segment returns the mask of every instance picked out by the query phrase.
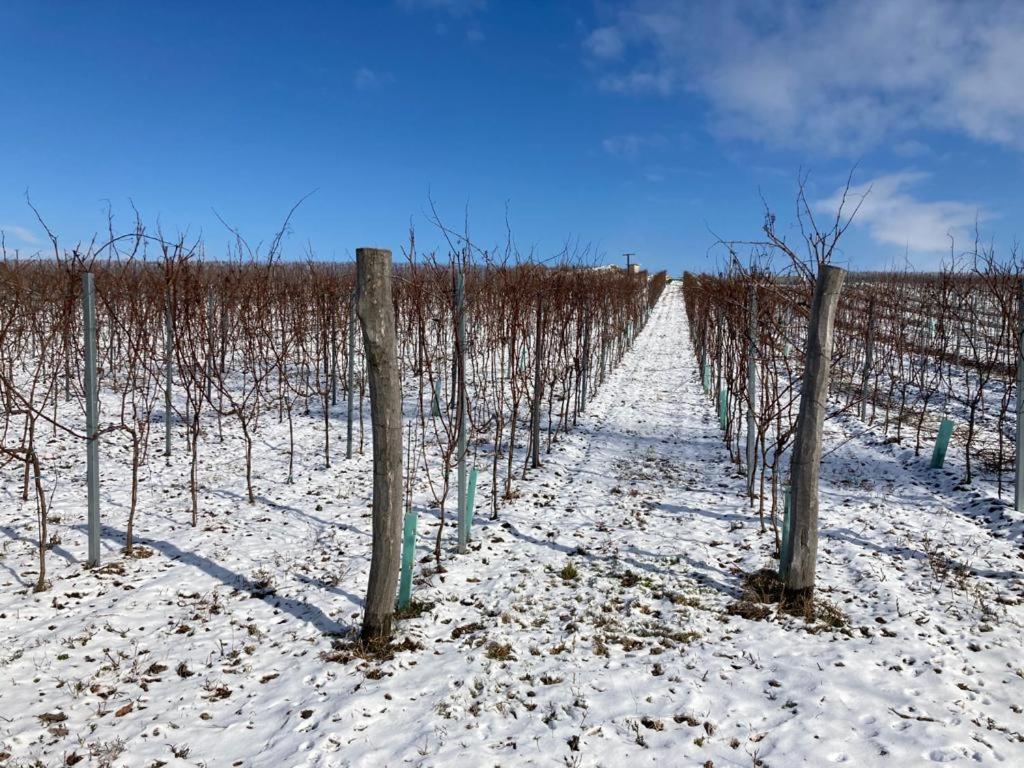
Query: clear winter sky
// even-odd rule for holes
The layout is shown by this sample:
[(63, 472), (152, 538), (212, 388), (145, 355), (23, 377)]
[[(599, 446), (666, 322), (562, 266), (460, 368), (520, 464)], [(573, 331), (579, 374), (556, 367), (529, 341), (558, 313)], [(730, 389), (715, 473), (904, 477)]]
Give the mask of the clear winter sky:
[(210, 256), (222, 255), (230, 237), (213, 210), (255, 242), (268, 241), (293, 203), (316, 188), (294, 217), (285, 255), (348, 259), (359, 244), (401, 248), (412, 220), (423, 248), (442, 242), (426, 218), (431, 197), (445, 221), (460, 228), (468, 207), (471, 233), (483, 247), (502, 243), (506, 209), (520, 249), (548, 257), (573, 237), (614, 262), (627, 250), (650, 267), (716, 269), (712, 231), (727, 238), (757, 238), (763, 193), (785, 228), (793, 223), (797, 172), (809, 170), (808, 197), (823, 216), (855, 163), (857, 187), (874, 186), (845, 242), (843, 258), (851, 268), (871, 268), (909, 259), (922, 269), (934, 265), (949, 251), (949, 234), (966, 247), (976, 221), (1003, 255), (1024, 230), (1024, 2), (914, 0), (807, 2), (384, 0), (377, 2), (76, 2), (0, 0), (0, 220), (9, 248), (30, 253), (44, 246), (44, 233), (25, 201), (25, 191), (66, 245), (105, 229), (108, 200), (118, 226), (130, 226), (132, 200), (151, 227), (203, 235)]

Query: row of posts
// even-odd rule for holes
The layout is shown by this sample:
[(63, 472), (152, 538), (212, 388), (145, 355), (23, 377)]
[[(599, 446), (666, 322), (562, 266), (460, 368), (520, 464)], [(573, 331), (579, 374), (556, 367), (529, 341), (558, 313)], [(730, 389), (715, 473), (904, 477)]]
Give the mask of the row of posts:
[[(97, 360), (97, 334), (95, 302), (95, 281), (92, 273), (82, 273), (84, 356), (85, 360), (84, 375), (87, 463), (86, 471), (87, 487), (87, 551), (86, 568), (98, 567), (101, 562), (100, 546), (101, 534), (99, 484), (99, 430)], [(174, 330), (172, 305), (173, 295), (169, 287), (165, 295), (164, 318), (164, 454), (168, 467), (172, 453), (172, 397)], [(346, 458), (351, 459), (353, 455), (356, 319), (354, 294), (348, 304), (349, 311), (347, 357)], [(211, 343), (207, 363), (207, 398), (212, 395), (213, 361), (213, 347)], [(213, 299), (210, 295), (207, 308), (208, 320), (212, 328)], [(226, 336), (224, 325), (226, 315), (222, 313), (222, 335)]]
[[(748, 327), (746, 437), (746, 475), (748, 495), (753, 499), (755, 480), (757, 430), (756, 426), (758, 311), (756, 286), (751, 283), (748, 296)], [(1020, 514), (1024, 514), (1024, 452), (1020, 449), (1024, 442), (1024, 346), (1024, 279), (1018, 283), (1018, 361), (1016, 378), (1015, 509)], [(861, 371), (862, 387), (859, 417), (865, 419), (871, 371), (874, 359), (875, 297), (870, 297), (868, 305), (864, 364)], [(729, 393), (722, 380), (722, 329), (720, 319), (716, 324), (717, 344), (719, 357), (716, 361), (717, 382), (717, 412), (720, 428), (725, 431), (728, 423)], [(944, 416), (940, 424), (930, 463), (930, 468), (939, 469), (943, 467), (949, 444), (955, 426), (953, 421)], [(712, 365), (707, 356), (707, 346), (705, 342), (700, 361), (702, 386), (706, 394), (712, 393)], [(783, 537), (785, 542), (789, 522), (790, 490), (788, 484), (784, 486), (785, 495)]]

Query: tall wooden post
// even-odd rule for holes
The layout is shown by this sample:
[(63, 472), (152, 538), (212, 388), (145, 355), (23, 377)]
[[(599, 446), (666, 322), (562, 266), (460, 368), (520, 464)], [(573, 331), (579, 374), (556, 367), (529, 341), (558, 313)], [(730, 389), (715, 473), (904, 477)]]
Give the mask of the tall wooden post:
[(358, 247), (357, 252), (357, 313), (362, 326), (368, 372), (373, 445), (372, 552), (368, 587), (362, 630), (363, 640), (385, 643), (391, 636), (396, 590), (399, 576), (402, 538), (402, 428), (401, 394), (392, 290), (392, 259), (390, 250)]
[(463, 554), (468, 551), (468, 536), (466, 494), (467, 486), (466, 460), (467, 440), (466, 427), (467, 413), (465, 383), (465, 326), (464, 303), (464, 275), (461, 268), (457, 268), (455, 275), (454, 294), (456, 329), (456, 348), (455, 352), (456, 374), (454, 380), (456, 388), (455, 394), (457, 405), (457, 515), (458, 551)]
[(83, 317), (85, 360), (84, 380), (87, 450), (87, 511), (88, 551), (86, 567), (96, 567), (100, 565), (100, 540), (98, 424), (98, 411), (96, 329), (94, 280), (92, 273), (84, 273), (82, 277), (83, 295)]
[(789, 533), (789, 546), (785, 549), (786, 561), (781, 563), (786, 599), (810, 599), (814, 588), (818, 538), (819, 476), (822, 448), (822, 436), (829, 382), (835, 314), (845, 274), (843, 269), (828, 265), (819, 265), (808, 326), (804, 372), (800, 404), (791, 459), (792, 518)]

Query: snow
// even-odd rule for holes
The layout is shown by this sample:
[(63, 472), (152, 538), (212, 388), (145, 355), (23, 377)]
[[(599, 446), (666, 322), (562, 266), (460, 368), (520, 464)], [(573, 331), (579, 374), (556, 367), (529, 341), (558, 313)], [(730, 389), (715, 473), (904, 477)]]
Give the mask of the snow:
[(143, 479), (138, 541), (152, 556), (127, 560), (120, 554), (127, 497), (123, 463), (103, 462), (104, 569), (85, 572), (83, 450), (58, 433), (46, 449), (61, 457), (52, 510), (60, 543), (49, 552), (51, 591), (34, 595), (34, 506), (21, 502), (16, 473), (4, 476), (0, 508), (0, 749), (12, 764), (65, 764), (149, 766), (820, 765), (925, 765), (936, 763), (1024, 765), (1022, 526), (984, 478), (968, 491), (956, 489), (956, 459), (942, 472), (848, 416), (829, 422), (823, 476), (818, 591), (844, 613), (849, 626), (835, 628), (772, 612), (765, 620), (746, 620), (725, 611), (739, 596), (741, 573), (772, 566), (773, 541), (744, 497), (742, 469), (730, 463), (693, 359), (680, 293), (670, 285), (630, 352), (596, 395), (579, 427), (558, 442), (493, 522), (478, 508), (469, 555), (455, 555), (455, 526), (445, 526), (445, 573), (431, 572), (437, 512), (421, 506), (414, 599), (431, 605), (421, 616), (400, 621), (396, 640), (411, 640), (389, 660), (326, 661), (320, 656), (358, 625), (369, 557), (370, 459), (368, 454), (325, 470), (314, 416), (303, 432), (294, 486), (283, 483), (287, 428), (268, 418), (260, 427), (256, 456), (257, 504), (246, 504), (241, 437), (226, 427), (224, 446), (211, 440), (201, 448), (203, 502), (199, 529), (188, 526), (187, 461), (165, 467), (154, 449)]

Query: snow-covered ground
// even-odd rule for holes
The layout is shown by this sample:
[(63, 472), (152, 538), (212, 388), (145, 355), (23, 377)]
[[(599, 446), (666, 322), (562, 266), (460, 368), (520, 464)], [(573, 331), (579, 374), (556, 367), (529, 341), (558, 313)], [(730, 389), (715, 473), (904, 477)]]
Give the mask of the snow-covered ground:
[[(400, 622), (394, 658), (327, 661), (321, 655), (359, 623), (369, 555), (369, 455), (324, 470), (314, 442), (290, 487), (276, 464), (257, 465), (258, 504), (247, 505), (237, 436), (205, 451), (203, 515), (199, 529), (189, 528), (186, 468), (151, 460), (137, 531), (149, 558), (122, 557), (124, 478), (104, 476), (105, 567), (84, 572), (84, 506), (79, 483), (58, 483), (52, 509), (60, 542), (50, 552), (52, 591), (34, 595), (34, 513), (5, 479), (0, 505), (0, 748), (9, 765), (328, 766), (642, 765), (715, 766), (927, 765), (936, 762), (1024, 765), (1023, 526), (981, 481), (971, 491), (955, 490), (956, 468), (940, 472), (851, 419), (829, 422), (823, 484), (819, 593), (842, 610), (848, 625), (837, 627), (776, 614), (754, 621), (727, 612), (740, 593), (740, 574), (768, 565), (773, 544), (742, 496), (743, 477), (728, 460), (711, 407), (703, 396), (687, 335), (681, 295), (670, 285), (635, 345), (596, 396), (579, 428), (560, 441), (494, 522), (479, 514), (469, 555), (454, 555), (454, 528), (446, 526), (444, 573), (430, 572), (436, 513), (422, 509), (414, 597), (430, 607)], [(260, 439), (272, 448), (287, 439), (268, 424)], [(67, 446), (66, 473), (79, 472), (76, 447)]]

